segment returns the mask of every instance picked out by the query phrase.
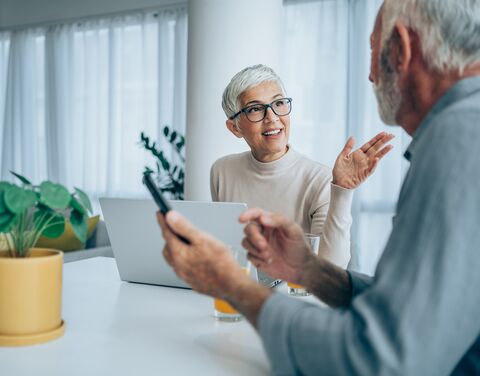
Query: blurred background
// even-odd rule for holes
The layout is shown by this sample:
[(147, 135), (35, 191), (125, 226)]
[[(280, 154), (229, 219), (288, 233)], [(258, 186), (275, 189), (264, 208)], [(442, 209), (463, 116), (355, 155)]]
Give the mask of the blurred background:
[[(146, 0), (133, 2), (125, 0), (86, 0), (81, 2), (54, 0), (0, 0), (0, 170), (2, 180), (12, 180), (9, 170), (17, 171), (35, 182), (51, 179), (70, 187), (79, 186), (92, 198), (99, 212), (98, 197), (149, 197), (139, 178), (145, 166), (155, 166), (154, 158), (140, 146), (140, 133), (145, 132), (163, 149), (167, 157), (178, 162), (177, 154), (162, 134), (165, 125), (186, 136), (186, 170), (187, 198), (208, 200), (208, 166), (221, 155), (247, 149), (243, 144), (225, 144), (222, 140), (230, 140), (221, 108), (221, 92), (233, 74), (248, 64), (270, 63), (283, 79), (288, 95), (293, 97), (291, 144), (296, 150), (331, 167), (349, 135), (355, 135), (358, 147), (382, 129), (396, 134), (393, 151), (382, 161), (374, 175), (356, 192), (352, 212), (354, 219), (352, 234), (352, 268), (372, 274), (389, 233), (398, 193), (407, 165), (402, 155), (410, 139), (401, 129), (383, 126), (378, 117), (376, 101), (368, 77), (370, 58), (369, 37), (381, 0), (271, 0), (263, 2), (224, 0)], [(272, 22), (276, 24), (271, 41), (250, 32), (257, 30), (262, 33)], [(206, 34), (203, 43), (197, 30), (209, 30), (210, 25), (217, 40)], [(278, 57), (267, 60), (273, 45)], [(193, 166), (198, 160), (204, 163), (200, 169)], [(196, 179), (194, 171), (203, 177)], [(201, 77), (204, 81), (195, 87)]]

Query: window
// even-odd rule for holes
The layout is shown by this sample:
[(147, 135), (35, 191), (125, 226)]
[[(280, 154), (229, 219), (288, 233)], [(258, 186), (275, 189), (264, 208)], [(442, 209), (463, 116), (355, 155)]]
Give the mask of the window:
[[(185, 132), (187, 18), (185, 6), (162, 10), (44, 27), (44, 28), (13, 31), (10, 36), (3, 34), (0, 40), (0, 103), (5, 102), (5, 122), (1, 122), (4, 138), (2, 153), (2, 179), (11, 179), (9, 169), (20, 171), (34, 181), (40, 181), (47, 178), (84, 189), (94, 199), (100, 196), (140, 196), (145, 192), (140, 179), (144, 166), (154, 164), (151, 156), (139, 146), (140, 132), (145, 131), (152, 139), (162, 143), (161, 131), (166, 124), (183, 133)], [(4, 84), (9, 51), (11, 56), (8, 72), (10, 85)], [(30, 158), (32, 153), (36, 155), (36, 159)], [(31, 129), (36, 133), (32, 138)]]
[(402, 156), (409, 139), (399, 127), (385, 127), (378, 117), (376, 100), (368, 77), (370, 62), (369, 38), (381, 0), (320, 0), (302, 1), (285, 2), (284, 23), (285, 43), (283, 53), (281, 76), (287, 89), (287, 94), (293, 98), (291, 137), (292, 146), (316, 161), (332, 167), (348, 136), (355, 135), (357, 148), (381, 130), (396, 134), (393, 151), (382, 160), (375, 173), (355, 193), (352, 211), (353, 216), (352, 239), (352, 268), (373, 274), (378, 259), (389, 235), (399, 189), (407, 166)]

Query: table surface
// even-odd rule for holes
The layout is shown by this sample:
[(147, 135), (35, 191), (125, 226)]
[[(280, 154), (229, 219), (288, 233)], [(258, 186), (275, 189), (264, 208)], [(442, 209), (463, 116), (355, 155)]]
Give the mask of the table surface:
[(213, 317), (213, 300), (189, 290), (130, 283), (120, 281), (114, 259), (98, 257), (64, 265), (63, 286), (63, 317), (66, 323), (66, 331), (63, 337), (45, 344), (24, 347), (0, 348), (0, 376), (45, 375), (143, 375), (270, 375), (270, 367), (259, 337), (253, 328), (245, 321), (234, 323), (216, 322)]

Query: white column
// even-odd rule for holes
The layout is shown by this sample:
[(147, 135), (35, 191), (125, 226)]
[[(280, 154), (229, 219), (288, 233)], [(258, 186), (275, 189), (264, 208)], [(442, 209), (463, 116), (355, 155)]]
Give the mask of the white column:
[(221, 106), (221, 97), (224, 89), (234, 74), (247, 66), (261, 63), (269, 66), (278, 71), (279, 67), (282, 18), (282, 0), (189, 0), (188, 20), (188, 73), (187, 96), (186, 161), (185, 196), (187, 200), (210, 201), (209, 171), (213, 162), (224, 155), (248, 150), (248, 146), (228, 131), (225, 125), (226, 118)]

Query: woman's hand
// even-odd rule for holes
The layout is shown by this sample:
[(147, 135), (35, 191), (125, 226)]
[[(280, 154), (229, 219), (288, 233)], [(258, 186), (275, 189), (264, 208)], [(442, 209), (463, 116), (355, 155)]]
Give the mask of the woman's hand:
[(381, 132), (360, 148), (351, 153), (356, 140), (352, 137), (348, 139), (343, 149), (337, 158), (333, 170), (333, 178), (332, 183), (344, 188), (351, 189), (358, 187), (364, 181), (373, 173), (380, 159), (384, 157), (394, 147), (391, 145), (385, 145), (396, 136), (385, 132)]

